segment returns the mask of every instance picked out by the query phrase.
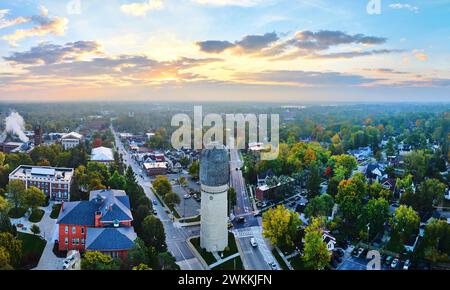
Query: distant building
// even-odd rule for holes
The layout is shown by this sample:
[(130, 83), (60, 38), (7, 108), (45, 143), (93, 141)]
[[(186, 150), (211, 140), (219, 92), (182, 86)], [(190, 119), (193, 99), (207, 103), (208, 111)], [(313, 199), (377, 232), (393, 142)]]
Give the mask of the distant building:
[(326, 243), (328, 251), (332, 252), (335, 248), (336, 241), (335, 237), (332, 236), (328, 230), (323, 231), (322, 240)]
[(15, 150), (21, 147), (23, 143), (21, 142), (7, 142), (2, 144), (2, 151), (5, 153), (13, 153), (14, 151)]
[(67, 202), (63, 203), (57, 220), (59, 249), (61, 251), (77, 250), (81, 252), (90, 251), (99, 251), (115, 258), (126, 258), (130, 249), (134, 247), (134, 241), (137, 236), (132, 225), (133, 218), (132, 216), (129, 198), (124, 190), (97, 190), (90, 193), (89, 201), (85, 201)]
[(113, 152), (111, 148), (103, 147), (96, 147), (98, 148), (93, 148), (91, 154), (91, 161), (103, 163), (111, 163), (115, 161)]
[(43, 131), (41, 126), (40, 125), (36, 125), (34, 129), (34, 145), (37, 146), (41, 145), (43, 142)]
[(167, 174), (168, 169), (168, 165), (167, 162), (153, 162), (149, 163), (144, 163), (143, 166), (148, 176), (152, 176), (163, 175)]
[(65, 150), (66, 150), (77, 147), (80, 143), (83, 137), (81, 134), (75, 132), (71, 132), (71, 133), (66, 134), (61, 137), (61, 144)]
[(51, 200), (62, 201), (70, 201), (70, 191), (74, 169), (70, 168), (62, 168), (35, 166), (21, 165), (9, 174), (9, 181), (14, 180), (22, 180), (25, 184), (26, 188), (33, 186), (42, 190)]
[(366, 147), (361, 147), (357, 149), (353, 150), (349, 150), (348, 153), (349, 154), (353, 156), (358, 160), (356, 161), (362, 161), (366, 159), (371, 156), (372, 152), (371, 148), (368, 146)]

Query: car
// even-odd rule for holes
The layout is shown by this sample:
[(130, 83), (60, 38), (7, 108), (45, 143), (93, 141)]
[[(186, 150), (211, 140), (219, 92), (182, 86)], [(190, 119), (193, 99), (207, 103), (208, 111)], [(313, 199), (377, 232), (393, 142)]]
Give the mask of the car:
[(242, 223), (245, 222), (245, 217), (239, 216), (241, 217), (237, 217), (236, 220), (238, 223)]
[(191, 195), (187, 194), (186, 194), (182, 197), (185, 199), (190, 199), (191, 197)]
[(252, 247), (256, 248), (258, 245), (254, 237), (253, 236), (250, 240), (250, 243)]
[(411, 262), (409, 259), (405, 261), (403, 268), (403, 270), (409, 270), (410, 265), (411, 267)]
[(278, 270), (278, 269), (277, 265), (273, 262), (269, 262), (271, 263), (268, 263), (269, 267), (273, 270)]
[(359, 248), (357, 252), (356, 257), (360, 257), (364, 251), (364, 249), (363, 248)]
[(391, 262), (393, 258), (392, 256), (387, 256), (385, 262), (386, 266), (387, 265), (391, 264)]
[(69, 268), (70, 264), (70, 261), (66, 259), (65, 259), (63, 263), (62, 269), (63, 268), (65, 270)]
[(395, 258), (392, 262), (391, 264), (391, 268), (393, 269), (397, 268), (397, 267), (399, 263), (399, 259)]
[(233, 227), (233, 224), (230, 222), (228, 222), (228, 225), (227, 225), (229, 229)]
[(151, 201), (153, 202), (153, 205), (157, 205), (157, 201), (155, 200)]
[(157, 215), (157, 213), (156, 209), (153, 209), (153, 215)]

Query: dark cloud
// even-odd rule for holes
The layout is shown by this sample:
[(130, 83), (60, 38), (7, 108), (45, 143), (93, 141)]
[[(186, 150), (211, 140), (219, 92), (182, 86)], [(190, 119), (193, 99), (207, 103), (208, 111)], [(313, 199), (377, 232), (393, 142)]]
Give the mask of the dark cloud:
[(92, 53), (96, 54), (100, 53), (99, 48), (99, 44), (94, 41), (79, 41), (75, 42), (71, 42), (64, 45), (57, 45), (49, 43), (42, 43), (35, 47), (32, 47), (29, 51), (21, 52), (16, 52), (8, 57), (4, 57), (5, 60), (18, 64), (36, 64), (40, 63), (51, 64), (58, 63), (67, 60), (72, 60), (85, 53)]
[(257, 52), (268, 47), (273, 43), (279, 40), (278, 35), (274, 32), (270, 33), (267, 33), (263, 35), (248, 35), (244, 37), (239, 41), (232, 43), (228, 41), (213, 40), (209, 40), (195, 43), (199, 46), (201, 51), (208, 53), (220, 53), (228, 49), (233, 49), (242, 52), (252, 53), (253, 52)]
[(238, 78), (250, 81), (267, 82), (273, 83), (274, 82), (282, 84), (292, 84), (316, 86), (332, 86), (359, 85), (371, 83), (377, 81), (384, 80), (377, 78), (368, 78), (360, 75), (340, 73), (336, 72), (325, 72), (303, 71), (298, 70), (294, 71), (282, 70), (276, 71), (269, 71), (258, 73), (245, 73), (236, 75)]

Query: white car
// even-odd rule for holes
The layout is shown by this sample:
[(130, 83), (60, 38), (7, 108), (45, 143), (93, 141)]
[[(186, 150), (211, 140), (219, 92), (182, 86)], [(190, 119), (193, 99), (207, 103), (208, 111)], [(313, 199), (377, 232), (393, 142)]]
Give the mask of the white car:
[(250, 242), (251, 246), (256, 248), (258, 245), (255, 239), (255, 238), (252, 237), (250, 240)]
[(63, 264), (63, 268), (64, 270), (68, 269), (70, 265), (70, 261), (67, 259), (65, 260), (64, 260)]
[(192, 195), (186, 194), (182, 197), (184, 197), (184, 199), (188, 199), (192, 197), (190, 196)]
[(272, 270), (278, 270), (277, 265), (273, 262), (272, 262), (268, 263), (268, 264)]
[(411, 264), (410, 260), (406, 260), (403, 267), (403, 270), (408, 270)]

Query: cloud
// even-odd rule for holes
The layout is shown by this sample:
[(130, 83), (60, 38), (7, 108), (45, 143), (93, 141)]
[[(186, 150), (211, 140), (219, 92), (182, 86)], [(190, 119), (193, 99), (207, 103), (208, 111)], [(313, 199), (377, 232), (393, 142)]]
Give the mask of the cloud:
[(127, 4), (122, 5), (121, 7), (121, 11), (126, 14), (134, 16), (144, 16), (149, 12), (155, 10), (160, 10), (164, 8), (164, 4), (162, 0), (149, 0), (142, 2), (138, 2)]
[(428, 55), (423, 52), (419, 50), (413, 50), (413, 55), (417, 60), (422, 61), (427, 61), (428, 59)]
[(57, 45), (46, 42), (42, 43), (35, 47), (32, 47), (29, 51), (21, 52), (15, 52), (11, 55), (3, 58), (6, 60), (15, 64), (48, 64), (59, 63), (63, 61), (70, 61), (75, 60), (86, 54), (100, 54), (100, 45), (94, 41), (78, 41), (76, 42), (71, 42), (64, 45)]
[(400, 52), (402, 50), (386, 49), (381, 49), (341, 52), (325, 52), (341, 45), (357, 45), (365, 47), (384, 44), (386, 43), (387, 39), (383, 37), (369, 36), (362, 34), (350, 34), (340, 31), (323, 30), (316, 32), (306, 30), (296, 32), (294, 36), (281, 40), (279, 36), (274, 32), (261, 35), (248, 35), (244, 37), (239, 41), (232, 42), (224, 40), (209, 40), (196, 43), (202, 52), (219, 54), (227, 50), (232, 50), (236, 53), (247, 54), (251, 54), (255, 56), (272, 58), (274, 60), (285, 60), (294, 59), (299, 57), (320, 58), (349, 58), (381, 54)]
[(250, 7), (257, 6), (257, 5), (268, 1), (266, 0), (191, 0), (194, 2), (199, 4), (215, 6), (231, 6)]
[(274, 71), (270, 71), (255, 73), (243, 73), (237, 74), (237, 78), (252, 82), (259, 82), (271, 84), (291, 85), (310, 86), (340, 86), (361, 85), (383, 80), (378, 78), (369, 78), (358, 75), (335, 72), (319, 72), (315, 71), (289, 70), (276, 70)]
[(419, 8), (406, 3), (393, 3), (395, 4), (390, 4), (389, 7), (393, 9), (403, 9), (408, 10), (412, 12), (417, 13), (419, 12)]
[(232, 43), (228, 41), (213, 40), (209, 40), (195, 43), (199, 46), (201, 51), (208, 53), (220, 53), (228, 49), (232, 49), (235, 53), (251, 53), (258, 52), (268, 47), (279, 39), (278, 35), (274, 32), (273, 32), (262, 35), (248, 35), (243, 37), (240, 41), (236, 41)]
[(20, 24), (25, 23), (29, 21), (30, 20), (24, 17), (20, 17), (12, 19), (6, 19), (5, 17), (9, 12), (9, 10), (5, 9), (0, 9), (0, 29), (1, 29), (13, 26)]
[(27, 29), (17, 29), (14, 33), (3, 36), (3, 39), (7, 41), (11, 46), (16, 46), (17, 41), (26, 38), (36, 36), (44, 36), (48, 34), (60, 35), (64, 35), (67, 28), (68, 21), (66, 18), (58, 17), (49, 17), (47, 7), (41, 6), (39, 15), (35, 15), (28, 18), (28, 22), (31, 22), (35, 24), (35, 26), (31, 28)]

